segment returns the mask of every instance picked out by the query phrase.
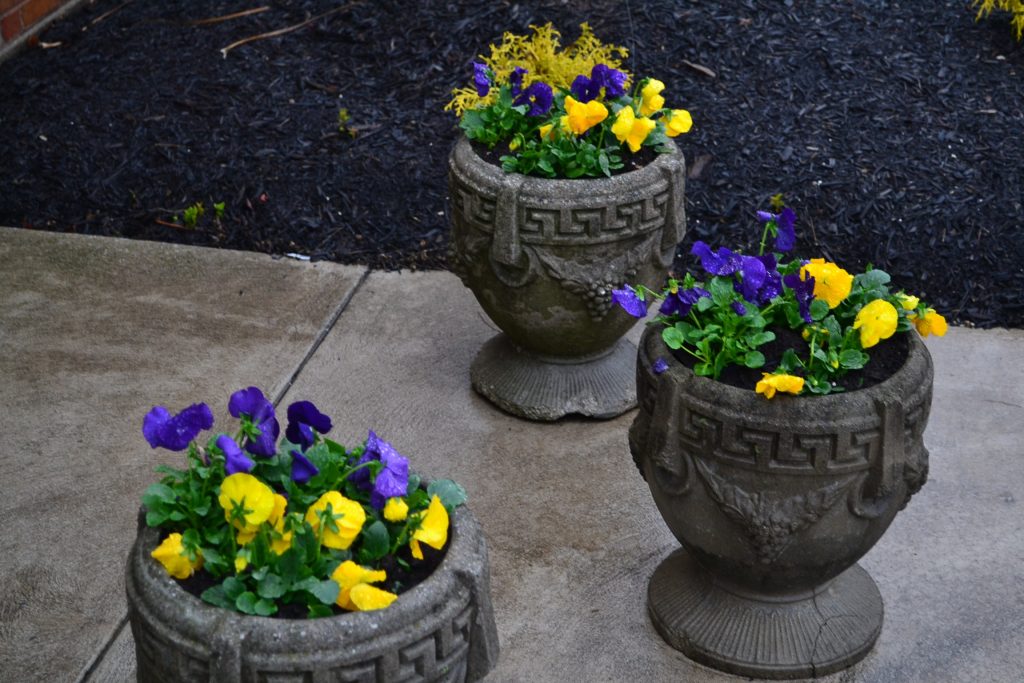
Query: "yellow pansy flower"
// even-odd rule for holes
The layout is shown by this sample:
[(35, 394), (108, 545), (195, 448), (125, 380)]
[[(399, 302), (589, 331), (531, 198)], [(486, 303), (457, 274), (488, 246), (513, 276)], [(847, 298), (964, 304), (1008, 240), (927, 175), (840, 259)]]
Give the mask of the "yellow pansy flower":
[(570, 96), (566, 96), (565, 100), (566, 120), (569, 129), (577, 135), (581, 135), (595, 125), (599, 124), (607, 118), (608, 111), (604, 104), (596, 100), (592, 100), (586, 103), (580, 103)]
[(305, 521), (311, 525), (315, 533), (319, 533), (320, 520), (319, 515), (330, 504), (338, 528), (336, 532), (329, 528), (323, 529), (322, 544), (327, 547), (341, 550), (348, 549), (360, 532), (366, 519), (365, 511), (359, 503), (346, 498), (340, 493), (336, 491), (327, 491), (307, 510)]
[(248, 545), (255, 537), (258, 531), (259, 526), (251, 526), (247, 525), (247, 526), (239, 530), (236, 535), (236, 542), (242, 546)]
[(410, 541), (412, 556), (417, 559), (424, 559), (419, 543), (424, 543), (436, 549), (442, 549), (447, 541), (449, 521), (449, 516), (439, 497), (434, 495), (426, 512), (421, 514), (421, 522), (419, 528), (414, 532)]
[(927, 337), (930, 333), (938, 336), (944, 336), (948, 329), (948, 325), (944, 317), (933, 309), (929, 308), (923, 316), (912, 315), (910, 318), (921, 336)]
[(809, 276), (814, 278), (814, 296), (825, 301), (831, 310), (837, 307), (850, 293), (854, 279), (852, 275), (835, 264), (816, 257), (801, 268), (800, 275), (802, 280), (806, 280)]
[(386, 520), (390, 522), (400, 522), (407, 518), (409, 507), (405, 500), (400, 497), (394, 497), (388, 499), (383, 509), (383, 515)]
[(202, 556), (198, 551), (194, 562), (190, 560), (182, 544), (182, 535), (178, 533), (170, 533), (158, 547), (151, 552), (151, 556), (162, 564), (170, 576), (179, 579), (184, 579), (189, 577), (198, 569), (202, 567), (203, 561)]
[(635, 153), (639, 150), (643, 142), (654, 129), (656, 125), (654, 121), (646, 117), (636, 118), (631, 107), (627, 106), (620, 110), (611, 129), (613, 133), (620, 142), (626, 142), (630, 150)]
[(645, 86), (641, 89), (641, 97), (640, 114), (643, 116), (649, 116), (664, 107), (665, 100), (661, 93), (665, 87), (664, 83), (656, 79), (649, 79)]
[(550, 140), (554, 139), (553, 130), (555, 124), (546, 124), (539, 127), (538, 131), (539, 135), (542, 140)]
[(801, 377), (784, 374), (762, 373), (763, 377), (757, 384), (755, 389), (756, 393), (762, 394), (768, 399), (772, 399), (777, 392), (789, 393), (796, 395), (802, 391), (804, 384), (804, 379)]
[(240, 573), (245, 570), (249, 563), (249, 559), (239, 554), (234, 561), (234, 565), (236, 573)]
[(900, 303), (901, 307), (905, 310), (912, 311), (916, 309), (920, 302), (918, 297), (897, 292), (896, 297)]
[(397, 595), (368, 584), (363, 583), (353, 587), (350, 592), (350, 601), (353, 606), (352, 610), (367, 611), (383, 609), (389, 606), (397, 599)]
[(895, 333), (898, 321), (898, 314), (895, 307), (885, 299), (876, 299), (863, 307), (858, 313), (852, 328), (860, 330), (860, 339), (862, 348), (869, 348), (875, 345), (881, 340), (889, 338)]
[(354, 611), (372, 609), (378, 609), (388, 606), (397, 596), (391, 593), (374, 588), (374, 590), (391, 597), (386, 603), (378, 606), (366, 606), (381, 603), (381, 596), (375, 594), (369, 595), (360, 595), (360, 586), (374, 587), (368, 585), (386, 580), (386, 572), (382, 570), (375, 570), (363, 567), (351, 560), (346, 560), (337, 567), (330, 577), (339, 584), (339, 593), (336, 603), (341, 608)]
[(673, 137), (689, 132), (692, 126), (692, 118), (690, 114), (687, 110), (675, 109), (671, 113), (666, 122), (666, 136)]
[(231, 474), (223, 480), (218, 500), (225, 513), (225, 519), (231, 521), (233, 510), (237, 507), (244, 507), (244, 528), (235, 522), (236, 527), (242, 529), (254, 528), (269, 518), (275, 507), (275, 495), (272, 489), (257, 478), (247, 473), (239, 473)]

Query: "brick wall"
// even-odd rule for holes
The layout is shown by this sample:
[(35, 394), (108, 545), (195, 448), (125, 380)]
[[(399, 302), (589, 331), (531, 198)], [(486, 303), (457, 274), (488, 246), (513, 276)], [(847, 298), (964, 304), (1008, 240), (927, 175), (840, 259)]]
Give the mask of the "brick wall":
[(84, 0), (0, 0), (0, 62), (15, 50), (29, 40), (49, 22)]

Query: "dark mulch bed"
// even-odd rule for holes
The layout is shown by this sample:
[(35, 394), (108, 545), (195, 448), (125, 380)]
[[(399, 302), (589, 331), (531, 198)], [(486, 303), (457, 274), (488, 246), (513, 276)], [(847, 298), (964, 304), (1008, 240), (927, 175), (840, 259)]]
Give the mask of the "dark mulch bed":
[[(364, 0), (293, 33), (239, 47), (223, 58), (219, 49), (241, 38), (287, 26), (342, 5), (335, 0), (171, 0), (160, 2), (99, 0), (44, 32), (41, 40), (60, 47), (31, 49), (0, 66), (0, 224), (231, 247), (396, 268), (444, 268), (447, 236), (445, 158), (458, 133), (451, 116), (441, 111), (451, 88), (468, 82), (471, 60), (506, 29), (525, 33), (528, 24), (554, 21), (570, 39), (587, 20), (600, 38), (632, 49), (629, 69), (665, 80), (669, 103), (691, 109), (696, 130), (681, 140), (692, 166), (687, 192), (691, 231), (680, 253), (697, 237), (716, 244), (749, 244), (754, 240), (753, 211), (777, 191), (785, 192), (800, 213), (800, 253), (825, 255), (852, 270), (872, 263), (891, 272), (899, 285), (924, 296), (955, 321), (1024, 328), (1024, 54), (1003, 17), (976, 24), (968, 0), (937, 2), (910, 0), (662, 0), (543, 2)], [(161, 225), (194, 201), (226, 202), (226, 216), (219, 223), (206, 216), (195, 231)], [(191, 22), (266, 4), (270, 11), (207, 26)], [(337, 112), (348, 108), (356, 137), (338, 132)]]

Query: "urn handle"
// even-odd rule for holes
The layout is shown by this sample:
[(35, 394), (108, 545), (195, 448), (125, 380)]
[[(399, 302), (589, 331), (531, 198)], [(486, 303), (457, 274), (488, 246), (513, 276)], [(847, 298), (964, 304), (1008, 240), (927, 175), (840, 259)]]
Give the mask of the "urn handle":
[(502, 185), (497, 197), (495, 205), (494, 228), (490, 250), (490, 256), (493, 262), (510, 267), (515, 267), (519, 265), (522, 257), (522, 249), (519, 237), (518, 222), (518, 197), (524, 178), (521, 174), (510, 174), (502, 178)]
[(664, 373), (659, 378), (657, 384), (657, 393), (645, 445), (646, 456), (648, 460), (653, 481), (648, 480), (650, 485), (656, 486), (669, 495), (682, 496), (688, 493), (691, 487), (693, 475), (689, 457), (680, 446), (678, 435), (678, 423), (680, 418), (679, 403), (680, 391), (669, 373)]
[(889, 509), (894, 499), (900, 500), (900, 505), (907, 492), (904, 476), (906, 458), (904, 438), (904, 421), (905, 411), (901, 401), (878, 399), (874, 402), (881, 421), (882, 440), (880, 448), (868, 471), (860, 477), (859, 485), (852, 488), (848, 506), (852, 513), (858, 516), (871, 519), (878, 517)]
[(686, 231), (685, 192), (685, 164), (680, 154), (679, 158), (673, 158), (667, 159), (662, 171), (668, 186), (668, 197), (666, 205), (665, 222), (662, 232), (660, 244), (656, 256), (663, 267), (669, 268), (673, 263), (677, 246), (684, 239)]

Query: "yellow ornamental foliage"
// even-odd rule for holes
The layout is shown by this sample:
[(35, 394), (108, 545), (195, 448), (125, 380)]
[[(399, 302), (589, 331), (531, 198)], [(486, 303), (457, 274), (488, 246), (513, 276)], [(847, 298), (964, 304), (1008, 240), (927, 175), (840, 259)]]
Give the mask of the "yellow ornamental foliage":
[(170, 576), (179, 579), (184, 579), (189, 577), (198, 569), (202, 567), (203, 562), (202, 555), (198, 553), (194, 562), (190, 560), (182, 544), (182, 535), (178, 533), (170, 533), (158, 547), (151, 552), (151, 556), (162, 564)]
[(572, 133), (580, 135), (606, 119), (608, 115), (608, 111), (604, 104), (596, 100), (585, 103), (578, 102), (571, 96), (565, 96), (565, 107), (567, 115), (567, 124)]
[(944, 336), (948, 329), (948, 324), (944, 317), (936, 312), (934, 309), (928, 308), (924, 316), (919, 317), (911, 314), (910, 318), (921, 336), (927, 337), (930, 333), (939, 336)]
[[(562, 48), (561, 35), (550, 22), (543, 26), (530, 26), (533, 35), (516, 35), (506, 31), (499, 46), (491, 45), (488, 58), (480, 54), (480, 59), (493, 71), (496, 83), (506, 83), (516, 66), (527, 69), (522, 86), (526, 87), (533, 82), (542, 81), (557, 89), (567, 89), (578, 75), (589, 75), (596, 64), (604, 64), (630, 75), (622, 69), (622, 60), (628, 57), (628, 50), (619, 46), (603, 44), (593, 33), (588, 24), (581, 24), (581, 34), (574, 43)], [(473, 86), (452, 90), (453, 98), (445, 108), (460, 116), (467, 110), (487, 106), (495, 101), (498, 88), (493, 88), (485, 97), (480, 97)]]
[(413, 534), (410, 542), (411, 552), (413, 557), (420, 560), (424, 559), (419, 543), (424, 543), (438, 550), (444, 547), (447, 540), (449, 521), (449, 516), (439, 497), (434, 495), (426, 512), (422, 514), (420, 525)]
[(643, 116), (649, 116), (664, 107), (665, 99), (660, 93), (664, 90), (665, 86), (663, 82), (659, 80), (650, 78), (641, 90), (641, 95), (640, 114)]
[(275, 495), (272, 489), (257, 478), (247, 473), (240, 472), (228, 476), (223, 480), (218, 500), (225, 513), (225, 519), (231, 521), (232, 513), (235, 508), (242, 508), (244, 512), (244, 527), (235, 522), (236, 528), (255, 531), (255, 528), (268, 519), (274, 510), (275, 504)]
[(763, 377), (757, 384), (755, 388), (756, 393), (762, 394), (768, 399), (773, 398), (777, 392), (781, 392), (796, 395), (803, 391), (804, 379), (801, 377), (784, 374), (762, 373)]
[(896, 308), (890, 303), (883, 299), (876, 299), (863, 307), (858, 313), (852, 327), (860, 331), (861, 346), (866, 349), (875, 345), (880, 341), (891, 337), (896, 331), (898, 320), (898, 314)]
[(641, 147), (643, 143), (656, 126), (654, 121), (645, 117), (636, 118), (632, 108), (628, 106), (620, 110), (611, 129), (613, 133), (620, 142), (625, 142), (633, 153), (637, 152)]
[(800, 273), (801, 279), (806, 280), (809, 276), (815, 278), (814, 297), (824, 300), (828, 305), (830, 309), (836, 308), (850, 293), (854, 279), (852, 275), (834, 263), (826, 262), (821, 258), (815, 258), (802, 267)]
[(673, 137), (689, 132), (692, 126), (692, 118), (690, 114), (687, 110), (675, 109), (671, 113), (666, 122), (666, 136)]
[(321, 496), (308, 510), (305, 516), (305, 521), (310, 524), (316, 533), (320, 534), (320, 519), (319, 514), (326, 510), (329, 503), (337, 527), (336, 531), (329, 528), (324, 529), (322, 535), (322, 544), (326, 547), (343, 550), (348, 549), (360, 532), (366, 519), (365, 511), (360, 504), (344, 497), (339, 491), (328, 491)]
[(1016, 34), (1016, 40), (1021, 41), (1024, 37), (1024, 0), (974, 0), (972, 7), (979, 7), (975, 20), (980, 20), (989, 15), (994, 9), (998, 9), (1008, 12), (1012, 14), (1011, 23), (1015, 30)]

